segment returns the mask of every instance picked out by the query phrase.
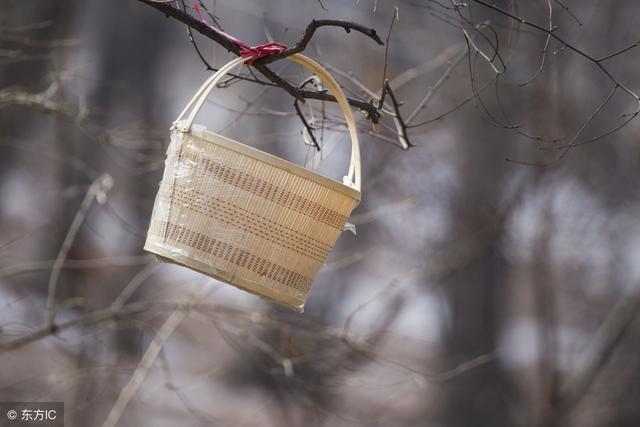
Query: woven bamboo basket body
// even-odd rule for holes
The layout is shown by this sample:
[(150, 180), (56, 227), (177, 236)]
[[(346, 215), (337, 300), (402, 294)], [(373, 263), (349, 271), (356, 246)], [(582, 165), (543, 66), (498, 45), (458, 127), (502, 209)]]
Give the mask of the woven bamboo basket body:
[[(353, 209), (360, 201), (360, 166), (355, 126), (348, 105), (335, 81), (314, 62), (300, 54), (290, 58), (306, 66), (316, 73), (338, 100), (347, 118), (352, 138), (352, 160), (348, 176), (343, 184), (287, 161), (210, 132), (198, 125), (192, 125), (194, 117), (208, 93), (228, 70), (241, 63), (242, 59), (235, 59), (208, 80), (172, 127), (164, 174), (156, 199), (144, 249), (157, 255), (163, 260), (183, 265), (301, 312), (313, 282), (340, 234)], [(188, 112), (192, 112), (186, 120), (182, 120)]]

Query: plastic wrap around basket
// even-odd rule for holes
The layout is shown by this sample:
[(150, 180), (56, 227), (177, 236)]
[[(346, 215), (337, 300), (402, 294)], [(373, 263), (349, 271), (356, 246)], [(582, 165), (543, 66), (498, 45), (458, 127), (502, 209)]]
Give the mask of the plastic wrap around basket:
[(360, 200), (360, 170), (358, 144), (355, 124), (346, 100), (334, 80), (316, 63), (301, 55), (294, 55), (291, 59), (304, 65), (318, 75), (337, 99), (345, 114), (352, 139), (352, 158), (349, 174), (343, 184), (287, 161), (208, 131), (200, 126), (192, 124), (201, 103), (222, 76), (243, 60), (239, 59), (230, 62), (204, 84), (172, 128), (164, 174), (156, 199), (144, 249), (168, 261), (188, 267), (301, 312), (316, 275), (320, 270), (352, 211)]

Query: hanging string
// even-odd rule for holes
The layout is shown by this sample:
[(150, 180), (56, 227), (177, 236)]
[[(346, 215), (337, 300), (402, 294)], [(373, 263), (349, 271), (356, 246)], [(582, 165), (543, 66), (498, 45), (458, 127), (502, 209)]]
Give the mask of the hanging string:
[(274, 42), (269, 42), (261, 45), (253, 46), (242, 40), (238, 39), (223, 31), (216, 28), (207, 21), (203, 16), (197, 1), (196, 0), (194, 7), (200, 21), (211, 29), (227, 39), (234, 44), (241, 48), (239, 53), (241, 57), (250, 58), (245, 62), (248, 64), (252, 64), (255, 60), (274, 54), (279, 53), (287, 49), (288, 47), (280, 43)]

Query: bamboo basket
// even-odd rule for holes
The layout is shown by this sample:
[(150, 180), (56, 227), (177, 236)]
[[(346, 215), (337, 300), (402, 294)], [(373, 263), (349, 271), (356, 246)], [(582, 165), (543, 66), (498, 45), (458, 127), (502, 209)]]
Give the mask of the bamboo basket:
[(204, 127), (192, 124), (210, 92), (227, 73), (244, 62), (245, 58), (237, 58), (226, 64), (203, 84), (172, 126), (164, 173), (156, 198), (144, 249), (157, 255), (161, 260), (182, 265), (301, 312), (315, 277), (342, 231), (347, 219), (360, 200), (361, 177), (359, 143), (353, 115), (341, 89), (331, 75), (316, 62), (298, 53), (287, 58), (304, 66), (317, 75), (336, 98), (346, 118), (351, 138), (352, 150), (349, 171), (341, 183), (285, 160), (208, 131)]

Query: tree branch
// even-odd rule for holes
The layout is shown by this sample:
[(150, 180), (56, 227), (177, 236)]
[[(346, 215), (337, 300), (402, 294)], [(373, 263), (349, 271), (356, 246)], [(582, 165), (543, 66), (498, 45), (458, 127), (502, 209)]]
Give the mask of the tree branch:
[(305, 49), (318, 28), (325, 26), (342, 27), (348, 34), (352, 30), (359, 32), (373, 39), (378, 45), (383, 46), (384, 42), (379, 37), (375, 29), (366, 27), (349, 21), (324, 19), (322, 20), (312, 20), (309, 25), (308, 25), (302, 38), (295, 46), (278, 53), (260, 59), (255, 62), (257, 64), (267, 64), (297, 53), (301, 52)]
[[(381, 45), (384, 44), (374, 29), (368, 28), (353, 22), (338, 20), (312, 20), (308, 26), (302, 38), (295, 46), (280, 53), (269, 56), (256, 61), (252, 66), (273, 83), (286, 91), (297, 100), (304, 102), (305, 99), (312, 99), (336, 102), (336, 98), (327, 93), (313, 91), (301, 90), (283, 78), (265, 65), (269, 63), (301, 51), (306, 47), (317, 29), (324, 26), (343, 27), (348, 33), (352, 30), (365, 34)], [(233, 43), (228, 39), (203, 22), (182, 11), (167, 4), (151, 0), (137, 0), (151, 7), (181, 22), (217, 43), (230, 52), (236, 55), (240, 55), (240, 47)], [(366, 113), (368, 118), (374, 123), (379, 123), (380, 113), (374, 104), (359, 99), (347, 98), (350, 105)]]
[(402, 148), (406, 150), (407, 149), (416, 145), (410, 142), (407, 130), (407, 126), (403, 119), (401, 115), (400, 110), (401, 103), (397, 101), (397, 100), (389, 84), (388, 80), (385, 80), (383, 95), (380, 101), (384, 102), (384, 93), (388, 93), (392, 103), (394, 111), (394, 123), (396, 127), (398, 138)]

